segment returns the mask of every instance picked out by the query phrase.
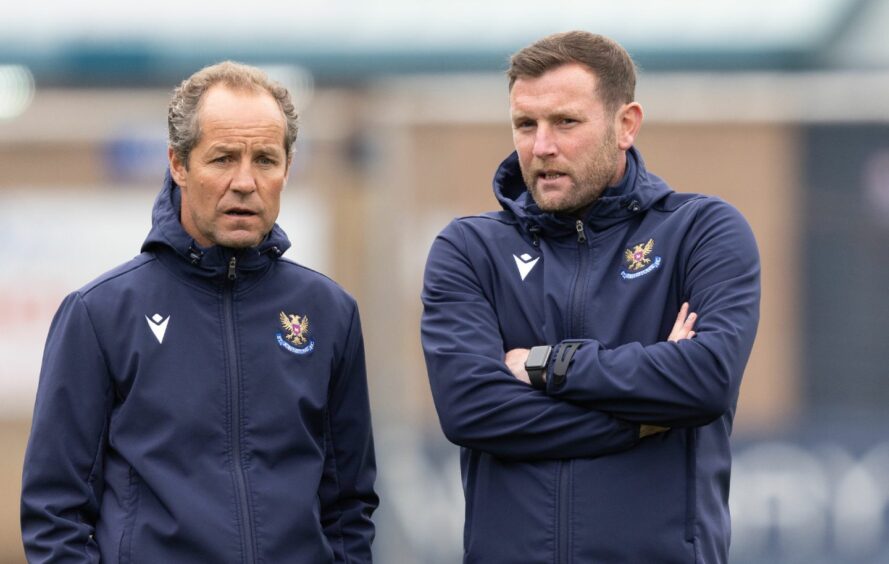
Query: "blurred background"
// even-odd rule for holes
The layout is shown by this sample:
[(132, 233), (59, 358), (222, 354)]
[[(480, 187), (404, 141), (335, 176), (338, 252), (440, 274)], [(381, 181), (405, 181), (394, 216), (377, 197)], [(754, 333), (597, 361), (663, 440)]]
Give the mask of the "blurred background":
[(279, 221), (295, 243), (287, 256), (331, 275), (358, 299), (364, 320), (382, 502), (377, 515), (376, 561), (380, 563), (459, 563), (463, 504), (456, 448), (443, 439), (432, 404), (419, 342), (420, 288), (425, 255), (434, 236), (453, 217), (497, 208), (489, 183), (497, 165), (511, 150), (505, 70), (509, 53), (548, 33), (580, 28), (609, 35), (626, 46), (641, 67), (637, 97), (647, 112), (638, 144), (649, 167), (680, 191), (716, 194), (740, 208), (752, 225), (761, 249), (763, 273), (762, 322), (744, 380), (734, 432), (732, 563), (889, 563), (889, 345), (889, 299), (889, 39), (889, 0), (751, 0), (735, 3), (696, 0), (576, 1), (268, 0), (255, 6), (222, 0), (209, 5), (163, 0), (126, 5), (108, 0), (85, 0), (41, 9), (36, 3), (3, 3), (0, 20), (0, 563), (23, 562), (17, 515), (21, 470), (43, 345), (51, 317), (64, 295), (136, 254), (149, 227), (151, 203), (164, 175), (166, 152), (166, 107), (171, 88), (201, 66), (229, 58), (261, 66), (292, 88), (303, 114), (297, 152)]

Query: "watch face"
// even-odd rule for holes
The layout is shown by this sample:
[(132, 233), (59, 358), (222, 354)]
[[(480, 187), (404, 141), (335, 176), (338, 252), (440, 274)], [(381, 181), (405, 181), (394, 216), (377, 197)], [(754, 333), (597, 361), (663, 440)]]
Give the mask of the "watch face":
[(529, 369), (540, 369), (546, 367), (550, 354), (551, 348), (547, 346), (538, 346), (531, 349), (525, 363), (526, 370)]

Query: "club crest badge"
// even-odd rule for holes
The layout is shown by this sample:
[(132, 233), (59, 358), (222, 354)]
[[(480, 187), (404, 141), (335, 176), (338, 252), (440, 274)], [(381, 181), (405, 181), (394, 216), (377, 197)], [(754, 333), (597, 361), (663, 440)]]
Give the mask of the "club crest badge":
[(646, 243), (641, 243), (625, 250), (624, 257), (627, 265), (626, 270), (622, 270), (620, 274), (623, 279), (627, 280), (637, 278), (645, 275), (659, 268), (662, 258), (659, 256), (650, 257), (654, 249), (655, 243), (653, 239), (649, 239)]
[(287, 314), (281, 310), (279, 316), (279, 320), (282, 331), (276, 332), (276, 338), (279, 345), (284, 349), (294, 354), (301, 355), (309, 354), (314, 350), (315, 342), (310, 336), (309, 321), (306, 315), (301, 316), (292, 314)]

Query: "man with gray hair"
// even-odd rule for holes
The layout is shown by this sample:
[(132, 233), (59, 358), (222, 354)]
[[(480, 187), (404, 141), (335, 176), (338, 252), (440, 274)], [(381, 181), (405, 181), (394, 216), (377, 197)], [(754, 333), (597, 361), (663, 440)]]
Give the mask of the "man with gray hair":
[(67, 296), (54, 318), (46, 344), (31, 433), (23, 472), (22, 533), (29, 562), (149, 562), (153, 563), (370, 562), (374, 527), (370, 517), (379, 502), (373, 488), (375, 469), (361, 327), (356, 302), (329, 278), (280, 257), (291, 244), (276, 222), (297, 135), (297, 115), (287, 90), (253, 67), (227, 62), (197, 71), (176, 89), (169, 107), (169, 173), (154, 206), (151, 229), (140, 255)]

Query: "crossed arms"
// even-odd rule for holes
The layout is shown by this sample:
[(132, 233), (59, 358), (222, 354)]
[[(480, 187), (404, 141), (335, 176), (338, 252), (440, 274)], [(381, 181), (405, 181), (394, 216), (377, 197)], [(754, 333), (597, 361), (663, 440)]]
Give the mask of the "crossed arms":
[(498, 318), (469, 255), (465, 230), (457, 221), (445, 229), (433, 245), (427, 264), (423, 295), (424, 308), (422, 336), (433, 397), (445, 435), (456, 444), (507, 459), (528, 460), (601, 456), (633, 447), (652, 428), (639, 426), (686, 427), (706, 425), (734, 409), (742, 372), (752, 344), (758, 317), (759, 289), (759, 264), (751, 232), (738, 213), (726, 205), (711, 210), (685, 263), (685, 290), (694, 313), (682, 308), (666, 340), (647, 345), (632, 341), (609, 349), (595, 339), (583, 339), (564, 381), (548, 380), (546, 390), (536, 390), (526, 383), (523, 364), (527, 351), (505, 349)]

